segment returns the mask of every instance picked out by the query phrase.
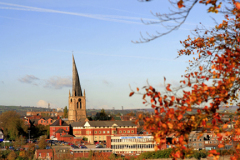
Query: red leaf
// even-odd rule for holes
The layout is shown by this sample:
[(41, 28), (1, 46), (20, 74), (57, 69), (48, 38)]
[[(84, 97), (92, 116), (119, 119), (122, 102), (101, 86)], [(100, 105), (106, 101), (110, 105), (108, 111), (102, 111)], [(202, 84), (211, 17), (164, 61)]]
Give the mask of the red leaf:
[(129, 94), (130, 98), (134, 93), (135, 92), (132, 92)]
[(177, 119), (180, 120), (183, 118), (183, 115), (179, 115)]
[(167, 87), (166, 86), (167, 91), (172, 91), (170, 88), (171, 85), (169, 83)]

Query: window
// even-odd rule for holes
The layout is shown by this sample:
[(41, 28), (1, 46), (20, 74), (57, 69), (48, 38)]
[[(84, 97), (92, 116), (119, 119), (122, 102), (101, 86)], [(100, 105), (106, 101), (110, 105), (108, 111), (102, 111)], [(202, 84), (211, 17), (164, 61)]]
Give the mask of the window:
[(103, 134), (105, 134), (105, 131), (103, 131)]
[(41, 120), (41, 123), (43, 123), (43, 120)]
[(39, 157), (41, 157), (41, 153), (39, 153)]
[(96, 134), (97, 134), (97, 131), (93, 132)]
[(68, 130), (68, 127), (66, 127), (66, 130)]
[(127, 132), (128, 133), (130, 133), (129, 129)]
[(101, 131), (99, 131), (99, 134), (101, 134)]
[(134, 130), (132, 130), (131, 133), (134, 133)]
[(47, 153), (47, 156), (49, 156), (49, 153)]
[(122, 133), (121, 129), (119, 132), (120, 133)]
[(109, 133), (109, 131), (106, 132)]
[(101, 138), (101, 136), (99, 136), (99, 141)]
[(126, 133), (125, 129), (123, 132)]
[(86, 131), (86, 134), (89, 134), (89, 131)]

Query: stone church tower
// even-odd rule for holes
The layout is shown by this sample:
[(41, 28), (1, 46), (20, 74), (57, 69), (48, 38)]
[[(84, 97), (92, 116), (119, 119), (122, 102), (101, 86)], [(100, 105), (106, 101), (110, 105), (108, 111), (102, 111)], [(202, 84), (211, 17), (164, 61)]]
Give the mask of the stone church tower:
[(73, 122), (85, 120), (87, 118), (86, 115), (86, 102), (85, 89), (84, 91), (84, 95), (82, 95), (82, 91), (78, 74), (77, 68), (75, 63), (74, 56), (72, 56), (73, 65), (72, 72), (72, 96), (69, 90), (69, 97), (68, 102), (69, 100), (68, 120), (71, 121), (75, 121)]

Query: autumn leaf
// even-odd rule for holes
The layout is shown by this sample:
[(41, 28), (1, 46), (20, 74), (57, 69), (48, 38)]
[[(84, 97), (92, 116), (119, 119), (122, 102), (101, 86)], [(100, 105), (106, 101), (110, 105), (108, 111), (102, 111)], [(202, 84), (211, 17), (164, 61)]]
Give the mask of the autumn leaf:
[(204, 70), (203, 69), (203, 67), (201, 66), (199, 66), (200, 71)]
[(177, 3), (178, 7), (179, 8), (185, 7), (183, 4), (183, 0), (181, 0)]
[(171, 85), (169, 83), (167, 87), (166, 86), (167, 91), (172, 91), (170, 88)]
[(183, 118), (183, 115), (179, 115), (177, 119), (180, 120)]
[(135, 92), (132, 92), (129, 94), (130, 98), (134, 93)]
[(240, 2), (236, 2), (235, 5), (238, 10), (240, 9)]
[(137, 91), (139, 91), (139, 88), (137, 88)]
[(175, 99), (175, 97), (173, 95), (171, 98), (171, 101), (174, 101)]
[(223, 148), (225, 146), (223, 144), (219, 144), (218, 147), (219, 148)]

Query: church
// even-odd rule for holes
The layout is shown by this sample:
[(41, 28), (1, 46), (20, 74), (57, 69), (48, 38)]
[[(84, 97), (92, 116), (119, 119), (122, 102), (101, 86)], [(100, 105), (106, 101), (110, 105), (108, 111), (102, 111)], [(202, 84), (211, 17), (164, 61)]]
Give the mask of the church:
[(82, 91), (81, 87), (78, 73), (75, 61), (74, 56), (72, 56), (72, 95), (69, 89), (68, 107), (69, 105), (68, 114), (68, 121), (70, 122), (85, 121), (87, 117), (86, 114), (86, 100), (85, 89), (83, 94), (82, 95)]

